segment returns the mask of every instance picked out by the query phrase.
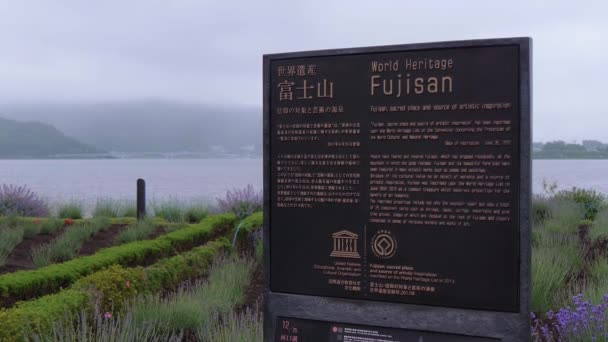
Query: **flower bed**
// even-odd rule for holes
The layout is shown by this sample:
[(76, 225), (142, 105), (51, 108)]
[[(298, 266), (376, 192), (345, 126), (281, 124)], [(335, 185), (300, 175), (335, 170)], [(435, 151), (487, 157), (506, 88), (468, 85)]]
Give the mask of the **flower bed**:
[(20, 271), (0, 276), (0, 299), (4, 299), (5, 306), (20, 300), (35, 298), (42, 295), (52, 293), (69, 286), (79, 279), (114, 264), (123, 265), (137, 265), (168, 256), (173, 253), (187, 250), (206, 241), (214, 234), (220, 232), (222, 228), (235, 223), (236, 216), (229, 214), (208, 217), (200, 223), (161, 236), (153, 240), (139, 241), (101, 250), (93, 255), (79, 258), (60, 264), (56, 264), (30, 271)]
[(219, 239), (180, 255), (162, 260), (146, 268), (139, 267), (127, 268), (116, 265), (90, 275), (77, 281), (68, 289), (30, 301), (20, 302), (12, 309), (0, 309), (0, 321), (2, 325), (0, 332), (0, 340), (18, 341), (23, 339), (23, 332), (25, 328), (44, 333), (50, 329), (52, 323), (65, 316), (76, 315), (83, 310), (90, 312), (103, 312), (107, 315), (111, 315), (110, 309), (115, 312), (128, 300), (142, 293), (155, 293), (163, 289), (172, 287), (183, 281), (206, 274), (210, 264), (217, 254), (230, 248), (230, 243), (225, 237)]

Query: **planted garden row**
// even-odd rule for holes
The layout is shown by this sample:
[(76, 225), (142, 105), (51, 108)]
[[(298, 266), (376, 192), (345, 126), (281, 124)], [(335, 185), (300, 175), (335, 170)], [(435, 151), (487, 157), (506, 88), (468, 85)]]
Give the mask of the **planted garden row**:
[(250, 215), (243, 220), (240, 224), (239, 236), (249, 236), (257, 230), (263, 225), (263, 212), (257, 212)]
[(175, 252), (185, 251), (204, 242), (214, 235), (223, 232), (223, 228), (234, 224), (236, 217), (230, 213), (222, 215), (211, 216), (199, 223), (161, 236), (153, 240), (139, 241), (103, 249), (92, 255), (79, 258), (59, 264), (55, 264), (29, 271), (20, 271), (0, 276), (0, 296), (6, 307), (19, 300), (35, 298), (45, 294), (52, 293), (69, 286), (79, 279), (114, 264), (125, 265), (132, 265), (145, 264), (170, 255)]
[(69, 260), (76, 256), (84, 242), (92, 237), (101, 231), (108, 229), (111, 225), (110, 219), (101, 218), (85, 222), (80, 223), (67, 229), (59, 236), (50, 242), (44, 245), (38, 246), (31, 251), (32, 258), (34, 263), (37, 267), (47, 266), (51, 263)]
[(4, 220), (0, 224), (0, 234), (2, 237), (0, 240), (0, 267), (4, 265), (13, 249), (26, 238), (41, 234), (49, 234), (58, 230), (65, 225), (63, 220), (45, 220), (45, 222), (32, 221)]
[(62, 317), (77, 315), (84, 310), (91, 313), (110, 311), (117, 312), (126, 301), (135, 297), (140, 294), (149, 294), (173, 287), (184, 281), (205, 275), (213, 259), (219, 252), (229, 250), (231, 244), (226, 238), (222, 237), (201, 247), (196, 247), (189, 251), (173, 257), (162, 260), (146, 268), (139, 267), (127, 268), (115, 265), (87, 276), (78, 280), (68, 289), (33, 300), (18, 303), (14, 308), (6, 309), (0, 309), (0, 321), (2, 325), (0, 332), (0, 340), (15, 341), (22, 340), (24, 329), (32, 330), (36, 332), (45, 333), (50, 329), (52, 324)]

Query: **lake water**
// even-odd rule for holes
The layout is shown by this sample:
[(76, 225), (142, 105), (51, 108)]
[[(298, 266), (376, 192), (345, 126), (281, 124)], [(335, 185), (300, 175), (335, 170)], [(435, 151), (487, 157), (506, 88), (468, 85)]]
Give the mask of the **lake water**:
[[(262, 159), (115, 159), (113, 160), (0, 160), (0, 184), (25, 184), (54, 203), (74, 200), (83, 201), (88, 204), (94, 203), (98, 198), (135, 199), (136, 178), (145, 178), (147, 185), (147, 197), (151, 200), (213, 201), (230, 189), (245, 187), (248, 183), (260, 190), (263, 183)], [(575, 186), (594, 189), (608, 194), (608, 160), (534, 160), (533, 165), (533, 189), (535, 193), (542, 192), (542, 181), (557, 182), (560, 188)]]
[(136, 200), (136, 180), (142, 177), (146, 182), (147, 199), (153, 201), (171, 200), (205, 202), (212, 202), (219, 196), (223, 196), (228, 189), (243, 188), (250, 184), (260, 190), (262, 186), (262, 159), (95, 159), (93, 160), (0, 160), (0, 183), (27, 185), (53, 203), (76, 201), (83, 201), (88, 206), (100, 199), (107, 198), (123, 200)]

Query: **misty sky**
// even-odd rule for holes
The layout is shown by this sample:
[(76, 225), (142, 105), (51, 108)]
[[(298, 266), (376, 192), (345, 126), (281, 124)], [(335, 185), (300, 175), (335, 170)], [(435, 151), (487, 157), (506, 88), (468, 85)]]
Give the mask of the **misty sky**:
[(57, 102), (92, 102), (157, 98), (168, 100), (217, 104), (236, 104), (262, 106), (262, 54), (268, 53), (320, 49), (513, 36), (531, 36), (534, 40), (534, 140), (543, 141), (556, 139), (577, 140), (592, 138), (608, 141), (608, 81), (608, 1), (451, 1), (353, 1), (273, 1), (115, 0), (92, 1), (72, 0), (26, 0), (20, 1), (0, 0), (0, 103)]

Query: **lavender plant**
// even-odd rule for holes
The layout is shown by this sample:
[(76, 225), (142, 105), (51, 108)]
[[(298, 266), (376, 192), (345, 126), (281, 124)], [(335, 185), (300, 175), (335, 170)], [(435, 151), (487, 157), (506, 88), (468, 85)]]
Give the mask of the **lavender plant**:
[(596, 305), (589, 301), (584, 299), (583, 293), (573, 297), (573, 305), (563, 308), (556, 312), (550, 311), (546, 313), (546, 319), (542, 320), (532, 313), (532, 332), (534, 340), (539, 341), (608, 341), (608, 295), (605, 295), (603, 301)]
[(261, 191), (256, 191), (253, 186), (250, 184), (242, 189), (236, 189), (227, 191), (225, 197), (217, 199), (218, 208), (220, 212), (234, 212), (238, 218), (241, 219), (257, 211), (262, 210), (263, 206), (263, 196)]
[(39, 196), (24, 185), (20, 186), (3, 184), (0, 188), (0, 216), (14, 215), (36, 217), (45, 217), (49, 216), (49, 210), (47, 204)]

